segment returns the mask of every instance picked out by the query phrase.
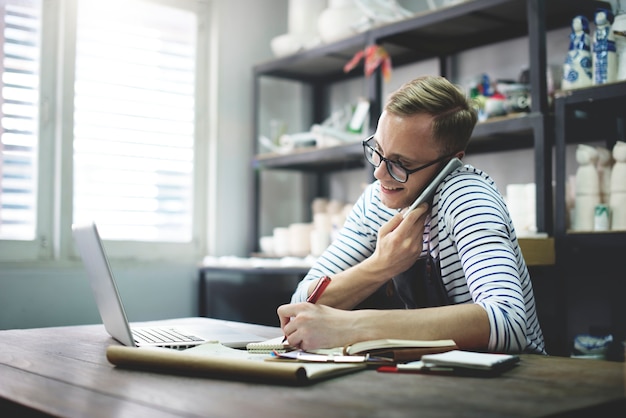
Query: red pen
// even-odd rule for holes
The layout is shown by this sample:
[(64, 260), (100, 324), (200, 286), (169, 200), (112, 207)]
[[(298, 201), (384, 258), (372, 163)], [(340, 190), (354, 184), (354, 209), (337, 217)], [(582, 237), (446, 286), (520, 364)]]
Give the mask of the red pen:
[(328, 276), (324, 276), (319, 279), (319, 280), (316, 286), (313, 291), (309, 296), (307, 299), (307, 302), (315, 304), (321, 296), (324, 291), (329, 284), (331, 280), (332, 279)]

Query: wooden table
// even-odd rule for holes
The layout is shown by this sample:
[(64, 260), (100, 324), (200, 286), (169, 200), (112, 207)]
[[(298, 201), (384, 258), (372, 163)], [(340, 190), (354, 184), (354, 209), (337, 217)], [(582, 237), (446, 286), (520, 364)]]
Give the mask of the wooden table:
[[(624, 383), (626, 371), (624, 363), (531, 355), (523, 355), (519, 366), (498, 377), (488, 378), (408, 374), (392, 374), (366, 370), (301, 387), (291, 387), (136, 371), (116, 368), (106, 361), (105, 352), (108, 345), (115, 344), (101, 325), (90, 325), (37, 329), (0, 331), (0, 416), (22, 416), (30, 408), (57, 416), (80, 417), (146, 416), (291, 417), (457, 417), (626, 416), (626, 401)], [(279, 330), (272, 327), (231, 323), (268, 339), (281, 334)], [(166, 321), (172, 323), (197, 325), (204, 321), (214, 321), (206, 317)]]

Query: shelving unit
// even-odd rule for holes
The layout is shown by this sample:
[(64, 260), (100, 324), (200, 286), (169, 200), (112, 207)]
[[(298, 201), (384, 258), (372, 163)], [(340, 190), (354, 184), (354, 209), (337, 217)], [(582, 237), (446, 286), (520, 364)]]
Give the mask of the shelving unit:
[[(526, 114), (491, 119), (476, 126), (467, 153), (487, 153), (501, 150), (532, 149), (534, 154), (538, 230), (549, 234), (549, 238), (542, 240), (519, 240), (532, 271), (536, 299), (548, 345), (556, 355), (568, 355), (568, 344), (576, 330), (574, 326), (588, 311), (588, 305), (576, 305), (582, 296), (594, 295), (591, 311), (608, 302), (611, 329), (623, 339), (626, 312), (620, 296), (625, 293), (626, 281), (615, 275), (621, 251), (626, 248), (626, 233), (587, 234), (569, 233), (565, 230), (565, 149), (567, 143), (598, 139), (596, 125), (590, 131), (588, 121), (578, 119), (579, 111), (584, 111), (595, 121), (606, 121), (612, 113), (606, 109), (619, 110), (623, 119), (626, 106), (626, 83), (571, 92), (556, 99), (554, 114), (549, 107), (546, 74), (546, 31), (569, 26), (573, 17), (579, 14), (592, 16), (598, 7), (612, 8), (609, 2), (584, 0), (471, 0), (370, 30), (342, 40), (256, 65), (253, 70), (254, 84), (253, 157), (251, 163), (250, 193), (253, 199), (249, 216), (250, 233), (248, 242), (249, 254), (258, 253), (260, 188), (260, 170), (293, 170), (310, 174), (322, 180), (327, 173), (364, 166), (361, 143), (318, 149), (300, 149), (290, 154), (259, 154), (261, 88), (261, 80), (266, 77), (293, 81), (308, 86), (312, 93), (312, 122), (320, 124), (328, 115), (330, 92), (336, 82), (364, 78), (362, 66), (344, 74), (343, 66), (359, 51), (372, 44), (382, 45), (390, 55), (394, 68), (428, 59), (438, 59), (440, 75), (451, 77), (451, 56), (462, 51), (520, 37), (528, 37), (531, 97), (532, 109)], [(370, 127), (375, 128), (382, 106), (382, 75), (377, 71), (365, 81), (370, 108)], [(553, 209), (552, 161), (554, 145), (556, 152), (556, 197)], [(289, 271), (280, 269), (269, 274), (277, 276), (292, 274), (298, 276), (305, 274), (305, 270)], [(221, 273), (217, 268), (201, 268), (201, 284), (206, 274)], [(260, 274), (254, 269), (241, 269), (236, 272), (246, 275)], [(605, 138), (618, 138), (608, 129)], [(208, 301), (200, 299), (200, 306), (206, 309)]]
[[(607, 2), (580, 0), (473, 0), (417, 15), (408, 19), (377, 27), (354, 36), (289, 56), (263, 63), (254, 67), (254, 97), (255, 109), (261, 104), (260, 81), (264, 76), (300, 82), (311, 87), (313, 92), (313, 122), (318, 123), (325, 120), (329, 90), (333, 83), (363, 76), (362, 67), (345, 74), (343, 67), (357, 52), (372, 44), (382, 45), (390, 55), (394, 68), (428, 59), (439, 59), (440, 75), (450, 76), (449, 60), (453, 54), (473, 48), (524, 36), (528, 37), (532, 110), (522, 117), (504, 118), (480, 124), (476, 128), (468, 150), (475, 153), (506, 149), (534, 149), (538, 231), (553, 234), (552, 175), (552, 143), (553, 121), (548, 106), (545, 39), (547, 30), (569, 26), (574, 15), (581, 14), (592, 15), (597, 7), (612, 7)], [(318, 173), (355, 167), (363, 163), (360, 144), (351, 144), (331, 149), (319, 149), (278, 156), (259, 155), (254, 157), (252, 163), (251, 193), (254, 202), (250, 217), (249, 251), (254, 254), (258, 249), (259, 224), (258, 203), (260, 199), (259, 169), (287, 169)], [(382, 77), (377, 71), (367, 82), (370, 105), (370, 126), (375, 127), (382, 107)], [(259, 116), (257, 111), (254, 122), (254, 148), (258, 153)]]
[(566, 217), (566, 148), (568, 144), (602, 142), (611, 150), (617, 141), (626, 141), (625, 127), (626, 115), (626, 81), (565, 92), (555, 99), (555, 109), (556, 221), (555, 230), (557, 259), (560, 260), (561, 280), (559, 286), (562, 290), (560, 303), (566, 307), (565, 329), (567, 334), (566, 340), (571, 341), (576, 334), (588, 332), (588, 329), (601, 323), (606, 327), (600, 331), (611, 333), (618, 344), (626, 338), (626, 307), (622, 298), (626, 291), (623, 269), (623, 254), (626, 247), (626, 231), (588, 232), (576, 232), (567, 228)]
[[(604, 141), (607, 148), (611, 149), (617, 141), (626, 141), (626, 82), (621, 82), (564, 92), (555, 99), (555, 118), (557, 122), (555, 135), (556, 155), (556, 206), (557, 214), (566, 214), (565, 195), (566, 173), (565, 156), (567, 144)], [(556, 235), (563, 237), (568, 236), (565, 216), (557, 216)], [(626, 241), (619, 241), (623, 236), (619, 233), (603, 234), (599, 233), (587, 234), (593, 236), (606, 236), (607, 241), (617, 240), (615, 244), (621, 244), (622, 248), (626, 248)], [(597, 238), (589, 238), (593, 242), (597, 244)], [(579, 236), (583, 234), (577, 233), (572, 235)]]

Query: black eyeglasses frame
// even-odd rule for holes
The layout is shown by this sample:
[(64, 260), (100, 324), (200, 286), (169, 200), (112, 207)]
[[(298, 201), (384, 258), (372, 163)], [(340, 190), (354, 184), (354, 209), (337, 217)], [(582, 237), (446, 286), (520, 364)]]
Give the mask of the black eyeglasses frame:
[[(431, 166), (445, 161), (453, 157), (456, 153), (443, 156), (435, 160), (420, 166), (414, 169), (408, 169), (398, 162), (391, 161), (383, 156), (373, 147), (367, 143), (375, 137), (372, 134), (371, 136), (362, 141), (363, 150), (365, 159), (377, 169), (384, 161), (386, 163), (386, 167), (388, 172), (393, 179), (401, 183), (405, 183), (408, 181), (409, 175), (421, 170), (425, 169)], [(397, 175), (392, 172), (391, 165), (404, 171), (407, 176), (403, 179), (398, 178)], [(380, 159), (380, 161), (377, 166), (373, 161), (372, 157), (375, 152)]]

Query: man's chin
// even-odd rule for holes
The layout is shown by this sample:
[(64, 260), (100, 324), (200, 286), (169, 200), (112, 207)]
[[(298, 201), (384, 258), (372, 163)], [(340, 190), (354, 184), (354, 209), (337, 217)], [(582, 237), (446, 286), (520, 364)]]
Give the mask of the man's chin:
[(383, 205), (389, 209), (396, 210), (401, 210), (409, 206), (409, 205), (394, 199), (381, 199)]

